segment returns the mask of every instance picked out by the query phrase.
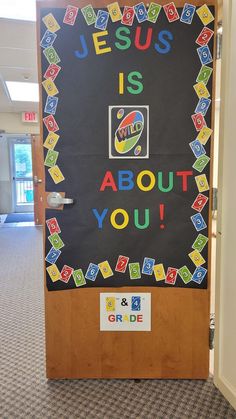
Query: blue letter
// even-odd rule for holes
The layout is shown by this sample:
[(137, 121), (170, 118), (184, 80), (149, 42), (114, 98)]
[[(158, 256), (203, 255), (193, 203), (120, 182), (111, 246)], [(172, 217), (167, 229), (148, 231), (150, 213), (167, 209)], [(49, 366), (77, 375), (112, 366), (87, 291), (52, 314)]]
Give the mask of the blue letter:
[(170, 51), (171, 47), (170, 43), (164, 38), (166, 38), (171, 41), (173, 40), (173, 36), (172, 33), (166, 30), (162, 30), (158, 35), (158, 39), (164, 46), (164, 48), (160, 46), (158, 45), (160, 44), (155, 43), (154, 46), (157, 52), (161, 54), (166, 54)]
[(80, 35), (80, 41), (83, 49), (82, 52), (78, 51), (78, 50), (74, 52), (76, 57), (79, 58), (85, 58), (88, 54), (88, 50), (84, 35)]
[[(118, 172), (118, 189), (121, 190), (132, 190), (134, 186), (133, 177), (133, 172), (129, 170), (121, 170), (119, 171)], [(126, 186), (124, 185), (126, 182)]]
[(101, 230), (103, 226), (103, 221), (108, 211), (108, 210), (106, 207), (102, 212), (102, 213), (100, 216), (99, 214), (97, 210), (98, 209), (92, 209), (92, 210), (94, 214), (97, 219), (98, 223), (98, 226)]

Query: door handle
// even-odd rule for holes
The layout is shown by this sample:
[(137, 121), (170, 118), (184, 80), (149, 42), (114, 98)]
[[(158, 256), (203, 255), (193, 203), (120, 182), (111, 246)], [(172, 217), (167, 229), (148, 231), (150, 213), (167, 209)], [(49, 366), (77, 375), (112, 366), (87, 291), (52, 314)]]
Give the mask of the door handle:
[(34, 184), (36, 185), (42, 183), (42, 179), (37, 179), (39, 178), (35, 175), (33, 178)]
[(61, 193), (56, 192), (52, 192), (47, 195), (47, 202), (49, 207), (54, 208), (58, 208), (62, 205), (74, 204), (74, 200), (70, 198), (64, 198), (59, 194)]

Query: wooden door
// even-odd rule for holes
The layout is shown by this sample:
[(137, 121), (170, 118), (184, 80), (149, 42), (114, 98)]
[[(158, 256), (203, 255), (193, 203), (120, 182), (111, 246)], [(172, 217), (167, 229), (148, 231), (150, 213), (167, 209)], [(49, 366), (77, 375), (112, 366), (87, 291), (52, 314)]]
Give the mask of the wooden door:
[[(207, 378), (209, 370), (209, 316), (210, 270), (204, 280), (197, 285), (192, 279), (185, 281), (180, 276), (171, 284), (166, 275), (163, 282), (152, 276), (130, 281), (128, 272), (122, 277), (115, 273), (110, 281), (101, 278), (96, 282), (87, 281), (85, 286), (76, 288), (72, 278), (62, 277), (63, 265), (80, 266), (93, 254), (96, 264), (104, 258), (104, 248), (115, 272), (115, 250), (118, 235), (113, 236), (110, 224), (106, 224), (103, 231), (99, 231), (99, 221), (95, 228), (95, 219), (87, 215), (87, 208), (93, 209), (93, 193), (97, 205), (102, 204), (96, 190), (103, 187), (111, 188), (114, 195), (104, 192), (105, 200), (111, 202), (112, 209), (128, 205), (129, 195), (122, 196), (122, 206), (116, 196), (116, 184), (108, 172), (106, 179), (101, 176), (110, 170), (99, 171), (103, 164), (117, 173), (120, 164), (123, 171), (141, 169), (148, 171), (150, 184), (142, 183), (143, 191), (152, 183), (154, 174), (150, 174), (150, 161), (154, 164), (152, 171), (162, 164), (155, 149), (153, 128), (150, 132), (150, 158), (144, 146), (143, 160), (116, 160), (116, 152), (108, 144), (107, 132), (108, 116), (101, 115), (100, 96), (108, 95), (110, 81), (101, 64), (106, 60), (114, 85), (119, 79), (119, 89), (115, 100), (123, 110), (128, 104), (135, 108), (140, 107), (145, 115), (150, 101), (150, 118), (152, 125), (161, 113), (161, 107), (153, 114), (156, 104), (170, 107), (169, 118), (159, 117), (157, 143), (171, 128), (170, 137), (176, 136), (176, 143), (172, 142), (170, 148), (173, 152), (166, 150), (162, 157), (173, 163), (176, 173), (184, 169), (178, 161), (191, 154), (190, 142), (194, 140), (200, 130), (195, 119), (195, 138), (191, 117), (198, 102), (193, 90), (201, 65), (196, 50), (194, 58), (187, 52), (188, 48), (199, 48), (194, 41), (207, 24), (212, 30), (214, 24), (205, 20), (209, 14), (202, 12), (202, 22), (195, 13), (193, 22), (180, 22), (172, 8), (168, 12), (169, 22), (162, 9), (159, 16), (161, 28), (169, 40), (176, 39), (183, 44), (181, 56), (190, 67), (197, 62), (193, 78), (187, 76), (189, 84), (173, 108), (171, 104), (175, 96), (167, 89), (173, 80), (172, 70), (182, 65), (182, 59), (175, 61), (170, 54), (163, 65), (162, 75), (165, 79), (166, 89), (162, 90), (164, 84), (159, 79), (159, 90), (155, 91), (155, 79), (158, 75), (148, 61), (152, 55), (145, 52), (145, 39), (138, 38), (140, 54), (137, 60), (132, 44), (128, 54), (125, 50), (130, 41), (123, 35), (131, 34), (132, 26), (126, 25), (119, 39), (120, 59), (116, 60), (115, 76), (113, 72), (114, 62), (106, 57), (109, 49), (106, 30), (91, 30), (91, 25), (85, 26), (81, 10), (78, 11), (76, 33), (72, 14), (63, 24), (67, 1), (38, 1), (38, 40), (44, 51), (39, 51), (39, 81), (44, 84), (41, 93), (41, 133), (45, 142), (50, 132), (56, 132), (60, 137), (54, 136), (59, 154), (52, 153), (55, 165), (46, 167), (46, 192), (63, 192), (66, 197), (75, 199), (74, 205), (46, 210), (46, 220), (57, 219), (59, 226), (54, 222), (53, 226), (59, 233), (59, 238), (66, 242), (57, 262), (58, 270), (54, 278), (47, 274), (45, 281), (46, 349), (47, 378)], [(101, 332), (99, 325), (99, 302), (100, 292), (133, 292), (151, 292), (151, 332)], [(119, 232), (119, 244), (130, 249), (130, 258), (148, 256), (144, 247), (151, 250), (152, 244), (165, 257), (175, 261), (178, 274), (188, 258), (178, 260), (179, 250), (190, 238), (183, 236), (172, 237), (170, 229), (163, 244), (156, 242), (156, 229), (137, 237), (137, 231), (130, 227), (129, 234)], [(137, 71), (141, 68), (149, 80), (146, 102), (135, 95), (141, 86), (136, 79), (130, 90), (134, 96), (121, 100), (119, 95), (126, 95), (125, 71)], [(178, 153), (179, 129), (183, 110), (188, 113), (186, 148)], [(83, 64), (68, 66), (72, 55), (74, 60), (86, 57), (92, 45), (97, 60), (89, 66)], [(194, 178), (200, 171), (192, 171), (193, 155), (184, 170), (192, 173), (191, 188), (195, 188), (186, 195), (190, 200), (196, 196), (196, 187)], [(163, 226), (163, 220), (175, 229), (175, 221), (162, 211), (158, 212), (158, 237)], [(209, 221), (208, 230), (209, 239), (211, 234), (211, 197), (208, 189), (205, 194), (209, 200), (203, 211), (205, 219)], [(167, 208), (174, 208), (177, 198), (180, 215), (185, 206), (184, 200), (179, 192), (173, 194)], [(133, 197), (135, 204), (145, 205), (148, 197), (137, 190)], [(154, 47), (159, 56), (169, 52), (168, 41)], [(202, 123), (212, 127), (214, 106), (211, 106), (205, 120), (200, 117)], [(54, 68), (51, 73), (55, 84), (46, 81), (50, 76), (47, 66), (50, 62), (49, 52), (53, 54)], [(61, 96), (59, 101), (52, 100), (53, 112), (45, 112), (48, 96)], [(117, 229), (127, 218), (125, 213), (116, 219), (114, 214), (110, 217)], [(105, 9), (110, 2), (92, 1), (92, 5), (97, 14), (99, 8)], [(214, 0), (191, 1), (197, 8), (204, 4), (215, 6)], [(50, 253), (49, 232), (45, 226), (45, 238), (46, 254)], [(203, 151), (212, 156), (210, 142), (205, 139)], [(203, 251), (204, 259), (210, 258), (210, 239)], [(196, 213), (191, 210), (187, 220), (182, 221), (187, 230), (192, 225), (189, 217)], [(82, 8), (88, 4), (83, 1), (71, 1), (70, 5)], [(88, 119), (88, 113), (97, 103), (97, 112), (93, 112), (95, 122)], [(174, 1), (180, 16), (185, 1)], [(182, 173), (182, 193), (186, 189), (187, 175)], [(208, 85), (209, 93), (214, 99), (213, 86), (212, 78)], [(93, 71), (93, 91), (89, 91), (89, 77)], [(56, 51), (45, 51), (48, 42), (54, 45)], [(87, 46), (82, 35), (88, 31), (90, 35)], [(106, 107), (106, 112), (114, 105), (112, 96)], [(100, 140), (104, 146), (101, 153), (96, 147)], [(206, 173), (211, 183), (211, 172), (209, 164)], [(148, 201), (151, 206), (155, 196), (150, 193)], [(214, 38), (210, 38), (209, 45), (212, 52)], [(80, 131), (81, 127), (89, 132), (88, 137)], [(101, 117), (101, 127), (97, 125), (97, 117)], [(46, 26), (52, 30), (44, 36)], [(73, 105), (68, 101), (68, 88)], [(203, 96), (208, 94), (203, 84)], [(179, 33), (177, 22), (183, 26)], [(149, 23), (157, 31), (159, 26)], [(148, 72), (152, 74), (153, 84), (149, 78)], [(158, 0), (159, 4), (164, 5), (166, 1)], [(211, 6), (211, 12), (216, 15), (215, 9)], [(129, 5), (135, 5), (135, 1), (129, 1)], [(47, 148), (44, 155), (49, 158)], [(109, 22), (107, 31), (112, 30)], [(99, 32), (94, 38), (92, 32)], [(120, 7), (126, 5), (122, 0)], [(125, 65), (126, 59), (131, 67)], [(87, 113), (82, 114), (85, 106)], [(198, 269), (194, 265), (189, 269)], [(83, 90), (87, 85), (86, 95)], [(189, 252), (193, 251), (190, 243)], [(135, 40), (132, 34), (131, 43)], [(194, 157), (198, 158), (197, 150)], [(186, 12), (185, 19), (189, 18)]]
[(34, 220), (36, 225), (44, 225), (44, 213), (45, 211), (44, 202), (45, 180), (43, 160), (43, 155), (42, 142), (39, 135), (31, 135), (32, 153), (32, 157), (33, 175), (34, 197)]

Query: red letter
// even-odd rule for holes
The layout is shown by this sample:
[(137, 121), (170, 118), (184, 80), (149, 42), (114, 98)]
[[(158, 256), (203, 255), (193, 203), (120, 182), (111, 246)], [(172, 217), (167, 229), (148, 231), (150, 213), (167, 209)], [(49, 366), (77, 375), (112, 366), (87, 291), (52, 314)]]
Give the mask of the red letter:
[(137, 322), (143, 322), (143, 315), (137, 315)]
[(105, 191), (103, 190), (107, 187), (111, 187), (113, 191), (117, 191), (117, 189), (112, 173), (109, 171), (107, 171), (104, 177), (102, 184), (100, 188), (100, 191)]
[(151, 43), (152, 34), (153, 30), (152, 28), (148, 28), (147, 35), (146, 39), (145, 44), (141, 45), (140, 42), (141, 27), (139, 25), (136, 30), (135, 39), (135, 45), (137, 49), (141, 50), (145, 50), (149, 48)]
[(182, 178), (182, 189), (185, 193), (187, 191), (188, 187), (187, 182), (187, 178), (188, 176), (192, 176), (193, 175), (193, 171), (178, 171), (180, 172), (176, 172), (177, 177), (178, 176), (182, 176), (183, 180)]
[(114, 322), (115, 320), (115, 316), (112, 314), (111, 313), (108, 317), (108, 319), (110, 322)]

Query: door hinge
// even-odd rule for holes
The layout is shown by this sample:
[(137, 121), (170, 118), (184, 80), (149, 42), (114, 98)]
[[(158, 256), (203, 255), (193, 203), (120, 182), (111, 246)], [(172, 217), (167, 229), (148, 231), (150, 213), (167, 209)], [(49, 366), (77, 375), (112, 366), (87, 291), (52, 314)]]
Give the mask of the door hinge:
[(215, 313), (211, 313), (210, 315), (210, 319), (209, 336), (209, 346), (210, 350), (214, 349), (214, 342), (215, 326)]
[(218, 189), (216, 188), (212, 188), (212, 211), (217, 211), (218, 197)]

